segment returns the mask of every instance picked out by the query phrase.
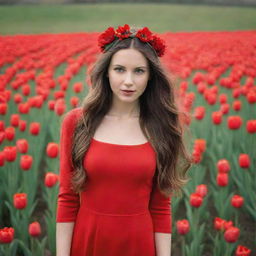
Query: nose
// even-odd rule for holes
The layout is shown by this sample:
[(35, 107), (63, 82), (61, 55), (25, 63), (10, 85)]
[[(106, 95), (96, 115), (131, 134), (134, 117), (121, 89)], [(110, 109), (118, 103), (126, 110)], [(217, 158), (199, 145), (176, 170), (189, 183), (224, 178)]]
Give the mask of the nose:
[(131, 72), (126, 72), (126, 74), (124, 84), (128, 86), (129, 86), (133, 85), (133, 81)]

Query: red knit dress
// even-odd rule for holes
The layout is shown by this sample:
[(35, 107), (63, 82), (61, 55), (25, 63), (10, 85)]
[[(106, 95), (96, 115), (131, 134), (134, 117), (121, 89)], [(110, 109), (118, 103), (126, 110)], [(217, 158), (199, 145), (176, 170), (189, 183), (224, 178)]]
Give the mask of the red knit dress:
[(75, 256), (156, 256), (154, 232), (168, 233), (172, 233), (171, 202), (171, 197), (166, 197), (160, 193), (153, 178), (156, 167), (156, 154), (149, 142), (141, 144), (133, 145), (114, 144), (92, 139), (88, 150), (85, 155), (83, 163), (87, 171), (87, 177), (86, 188), (81, 194), (81, 198), (71, 190), (71, 174), (72, 170), (71, 157), (71, 143), (72, 135), (76, 122), (82, 113), (81, 108), (75, 108), (68, 112), (62, 122), (61, 128), (60, 147), (60, 183), (57, 207), (57, 211), (56, 222), (75, 222), (73, 233), (70, 255)]

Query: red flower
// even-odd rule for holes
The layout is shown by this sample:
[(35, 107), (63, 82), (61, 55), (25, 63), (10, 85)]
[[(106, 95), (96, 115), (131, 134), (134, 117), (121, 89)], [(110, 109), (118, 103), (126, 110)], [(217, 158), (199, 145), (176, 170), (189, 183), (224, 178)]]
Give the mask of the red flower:
[(239, 129), (242, 124), (242, 118), (239, 116), (229, 116), (227, 120), (228, 128), (233, 130), (238, 129)]
[(203, 201), (203, 198), (200, 194), (194, 193), (193, 192), (190, 196), (190, 203), (192, 206), (197, 208), (200, 207)]
[(80, 93), (81, 92), (83, 88), (83, 84), (80, 82), (78, 82), (74, 84), (73, 87), (73, 91), (76, 93)]
[(188, 233), (190, 229), (190, 225), (188, 220), (186, 219), (182, 219), (184, 220), (178, 220), (176, 223), (177, 232), (181, 235), (184, 235)]
[(250, 158), (248, 154), (240, 154), (239, 157), (239, 164), (241, 168), (249, 168), (250, 166)]
[(20, 117), (19, 114), (13, 114), (12, 113), (10, 122), (12, 126), (17, 127), (19, 124)]
[(48, 143), (46, 151), (47, 152), (47, 156), (51, 157), (52, 158), (56, 158), (58, 155), (59, 147), (57, 143), (51, 142), (49, 143)]
[(194, 150), (198, 150), (201, 154), (202, 153), (205, 151), (206, 147), (206, 143), (205, 139), (196, 139), (195, 142), (194, 146)]
[(115, 32), (115, 34), (119, 39), (120, 40), (127, 38), (132, 34), (130, 31), (130, 26), (127, 24), (126, 24), (122, 27), (123, 26), (118, 26), (118, 27)]
[(249, 256), (251, 252), (252, 251), (244, 246), (240, 245), (239, 244), (236, 250), (236, 255), (234, 256)]
[(238, 208), (242, 207), (243, 203), (244, 203), (244, 199), (243, 197), (238, 195), (234, 195), (231, 199), (231, 205), (236, 208)]
[(148, 42), (152, 40), (152, 32), (146, 27), (144, 27), (144, 28), (137, 31), (136, 36), (137, 37), (142, 41), (144, 42)]
[(28, 143), (26, 139), (18, 139), (16, 142), (17, 149), (18, 149), (20, 153), (27, 153), (29, 147)]
[(32, 122), (30, 125), (30, 133), (33, 135), (38, 135), (40, 131), (40, 123), (36, 122)]
[(158, 56), (160, 57), (164, 55), (166, 46), (163, 40), (160, 38), (154, 35), (153, 34), (151, 44), (157, 53)]
[(227, 242), (232, 243), (236, 242), (240, 234), (240, 232), (239, 228), (235, 227), (230, 227), (225, 231), (224, 235), (224, 238)]
[(10, 227), (9, 228), (7, 227), (2, 228), (4, 229), (0, 229), (0, 243), (11, 243), (13, 241), (14, 237), (14, 228)]
[(25, 121), (27, 120), (20, 120), (19, 126), (19, 130), (21, 131), (25, 131), (27, 122)]
[(112, 43), (110, 42), (114, 41), (115, 37), (115, 31), (113, 27), (110, 27), (100, 35), (98, 39), (98, 45), (100, 48), (102, 52), (104, 50), (104, 46), (107, 44)]
[(223, 115), (221, 111), (214, 111), (212, 114), (212, 122), (217, 125), (221, 123), (222, 121), (222, 115)]
[(29, 226), (29, 234), (33, 237), (35, 237), (40, 236), (41, 232), (41, 227), (39, 222), (32, 222)]
[(201, 184), (197, 186), (195, 192), (201, 196), (201, 197), (205, 197), (206, 196), (208, 192), (207, 185), (203, 184)]
[(223, 173), (228, 173), (230, 170), (230, 165), (228, 161), (229, 160), (223, 159), (222, 159), (217, 162), (217, 166), (218, 172)]
[(249, 91), (247, 95), (246, 98), (247, 96), (247, 101), (251, 104), (255, 103), (256, 101), (256, 93), (252, 91), (250, 91), (250, 93)]
[(32, 156), (30, 155), (22, 155), (20, 159), (20, 168), (23, 170), (29, 170), (31, 167), (33, 160)]
[(17, 151), (16, 146), (5, 146), (4, 150), (3, 150), (5, 155), (5, 159), (9, 162), (11, 162), (15, 161), (17, 155)]
[(224, 229), (225, 220), (218, 217), (215, 217), (214, 222), (214, 227), (216, 230), (220, 230), (223, 231)]
[(194, 113), (194, 117), (198, 120), (202, 120), (204, 118), (205, 114), (205, 107), (201, 106), (199, 106), (195, 108)]
[(50, 187), (52, 187), (57, 183), (58, 179), (58, 175), (54, 173), (50, 172), (48, 172), (45, 176), (45, 181), (44, 179), (45, 186)]
[(15, 128), (11, 126), (9, 128), (8, 126), (5, 130), (5, 135), (6, 139), (9, 139), (7, 140), (12, 141), (15, 136)]
[(255, 133), (256, 131), (256, 120), (248, 120), (246, 126), (247, 132), (250, 133)]
[(24, 209), (27, 205), (27, 194), (25, 193), (16, 193), (15, 195), (14, 193), (13, 199), (13, 203), (15, 208), (20, 209)]
[(218, 173), (217, 176), (217, 182), (218, 186), (227, 186), (228, 182), (228, 174), (226, 173)]
[(64, 102), (60, 99), (61, 100), (57, 100), (55, 105), (54, 108), (55, 113), (60, 116), (65, 112), (66, 108), (66, 106)]
[(233, 102), (232, 106), (235, 111), (239, 111), (241, 108), (241, 103), (242, 105), (241, 101), (237, 100)]

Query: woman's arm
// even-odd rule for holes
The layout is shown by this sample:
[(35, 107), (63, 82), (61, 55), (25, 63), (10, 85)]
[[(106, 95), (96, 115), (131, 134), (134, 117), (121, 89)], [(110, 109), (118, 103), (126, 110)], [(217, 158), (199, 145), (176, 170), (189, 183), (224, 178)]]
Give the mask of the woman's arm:
[(156, 256), (171, 256), (171, 234), (169, 233), (163, 233), (155, 232), (155, 240), (156, 252)]
[(69, 256), (70, 254), (71, 245), (72, 237), (73, 232), (74, 222), (69, 222), (65, 223), (57, 223), (56, 226), (56, 246), (57, 251), (56, 256)]

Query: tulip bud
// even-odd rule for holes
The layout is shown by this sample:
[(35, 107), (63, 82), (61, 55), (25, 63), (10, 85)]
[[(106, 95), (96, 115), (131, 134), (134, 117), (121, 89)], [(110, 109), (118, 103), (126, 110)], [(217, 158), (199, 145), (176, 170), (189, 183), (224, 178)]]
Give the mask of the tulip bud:
[(41, 232), (41, 227), (39, 222), (34, 222), (30, 224), (29, 227), (29, 234), (33, 237), (35, 237), (40, 236)]
[(232, 243), (236, 242), (237, 241), (240, 234), (240, 230), (236, 227), (231, 227), (227, 229), (224, 234), (224, 238), (227, 242)]
[(239, 164), (241, 168), (249, 168), (250, 166), (250, 158), (248, 154), (240, 154), (239, 157)]
[(178, 220), (176, 223), (177, 232), (181, 235), (184, 235), (188, 233), (190, 229), (190, 225), (188, 220), (186, 219), (182, 219), (184, 220)]
[(197, 186), (195, 192), (201, 196), (201, 197), (205, 197), (207, 195), (208, 191), (207, 186), (205, 184), (201, 184)]
[(40, 123), (36, 122), (32, 122), (30, 125), (30, 133), (33, 135), (38, 135), (40, 131)]
[(45, 182), (44, 180), (45, 186), (50, 187), (52, 187), (57, 183), (58, 179), (58, 175), (54, 173), (48, 172), (45, 177)]
[(32, 156), (28, 155), (22, 155), (20, 159), (20, 167), (22, 170), (26, 170), (25, 171), (30, 169), (32, 164), (33, 160)]
[(226, 173), (218, 173), (217, 178), (217, 182), (218, 186), (227, 186), (228, 184), (228, 174)]
[(27, 194), (25, 193), (16, 193), (15, 195), (14, 193), (13, 199), (13, 203), (15, 208), (18, 209), (24, 209), (27, 205)]
[(54, 158), (58, 156), (58, 149), (59, 151), (58, 146), (58, 144), (56, 143), (51, 142), (49, 143), (48, 143), (46, 151), (48, 156), (52, 158)]
[(218, 161), (217, 164), (217, 168), (219, 173), (226, 173), (230, 171), (230, 165), (228, 161), (229, 160), (223, 159), (222, 159)]
[(228, 128), (233, 130), (238, 129), (239, 129), (242, 124), (242, 118), (239, 116), (229, 116), (227, 120)]
[(192, 206), (197, 208), (200, 207), (203, 201), (203, 199), (201, 195), (196, 193), (192, 193), (190, 196), (190, 203)]
[(242, 207), (242, 206), (244, 202), (244, 198), (238, 195), (234, 195), (231, 199), (231, 204), (233, 207), (238, 208)]

